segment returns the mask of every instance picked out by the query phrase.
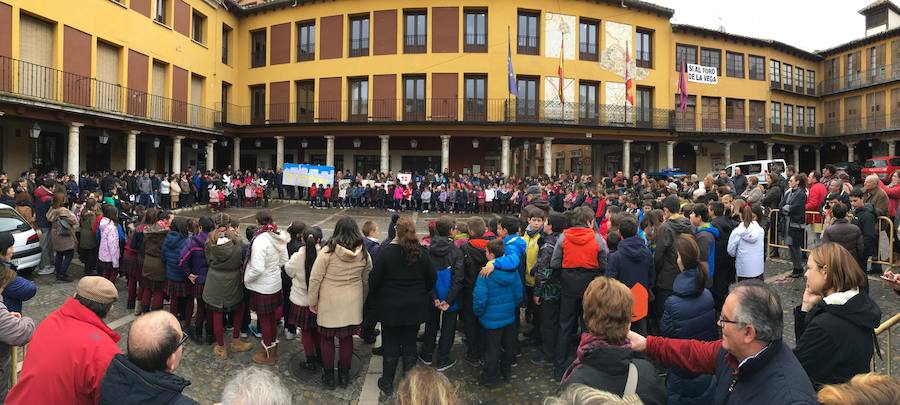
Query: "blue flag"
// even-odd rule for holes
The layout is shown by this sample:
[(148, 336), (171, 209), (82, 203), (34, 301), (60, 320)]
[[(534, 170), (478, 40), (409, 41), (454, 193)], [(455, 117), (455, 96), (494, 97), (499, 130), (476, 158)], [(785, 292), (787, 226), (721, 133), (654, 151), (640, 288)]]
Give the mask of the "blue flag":
[(510, 94), (514, 95), (518, 98), (517, 85), (516, 80), (511, 59), (511, 44), (509, 38), (509, 31), (508, 34), (508, 89)]

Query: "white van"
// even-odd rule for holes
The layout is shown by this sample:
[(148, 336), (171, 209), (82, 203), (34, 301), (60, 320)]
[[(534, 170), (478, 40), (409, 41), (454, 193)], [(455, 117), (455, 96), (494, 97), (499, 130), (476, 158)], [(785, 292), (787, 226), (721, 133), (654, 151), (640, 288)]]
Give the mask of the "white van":
[(786, 163), (784, 159), (775, 159), (771, 160), (760, 160), (741, 162), (729, 164), (725, 169), (729, 177), (733, 177), (735, 167), (740, 167), (742, 172), (746, 176), (755, 175), (758, 179), (760, 184), (767, 185), (766, 175), (773, 170), (777, 170), (781, 173), (782, 177), (785, 177), (785, 173)]

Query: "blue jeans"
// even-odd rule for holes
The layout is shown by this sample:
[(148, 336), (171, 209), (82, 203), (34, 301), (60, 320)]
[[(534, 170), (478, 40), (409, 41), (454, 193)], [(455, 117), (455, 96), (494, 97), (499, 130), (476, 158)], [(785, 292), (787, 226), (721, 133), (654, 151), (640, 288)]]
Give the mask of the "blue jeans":
[(55, 269), (57, 276), (62, 276), (66, 275), (70, 264), (72, 259), (74, 255), (74, 248), (66, 251), (56, 252), (55, 263)]

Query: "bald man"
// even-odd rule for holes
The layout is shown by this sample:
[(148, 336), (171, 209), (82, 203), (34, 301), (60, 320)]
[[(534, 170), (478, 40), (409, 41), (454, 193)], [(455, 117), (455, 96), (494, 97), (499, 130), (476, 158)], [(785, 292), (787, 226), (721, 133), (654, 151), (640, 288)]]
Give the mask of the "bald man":
[(133, 322), (128, 335), (127, 346), (127, 355), (120, 354), (115, 356), (107, 370), (101, 385), (100, 404), (128, 404), (132, 403), (193, 405), (198, 403), (180, 393), (184, 390), (191, 382), (173, 374), (179, 365), (183, 355), (183, 346), (187, 339), (177, 319), (171, 313), (164, 311), (153, 311), (140, 316)]

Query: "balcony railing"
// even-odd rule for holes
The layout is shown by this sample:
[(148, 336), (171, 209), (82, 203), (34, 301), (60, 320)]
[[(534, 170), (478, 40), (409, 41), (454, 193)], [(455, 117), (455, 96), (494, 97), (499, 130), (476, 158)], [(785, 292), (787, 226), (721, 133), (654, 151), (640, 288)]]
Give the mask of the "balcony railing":
[(770, 81), (770, 90), (779, 90), (787, 92), (792, 93), (803, 95), (816, 96), (817, 92), (815, 88), (805, 86), (805, 82), (803, 85), (788, 84), (784, 84), (780, 81)]
[(825, 95), (852, 90), (895, 80), (900, 79), (900, 63), (891, 65), (885, 65), (866, 70), (855, 71), (843, 76), (839, 76), (825, 79), (818, 84), (819, 95)]
[(207, 129), (212, 129), (222, 120), (220, 111), (127, 88), (120, 85), (6, 57), (0, 57), (0, 94), (10, 94), (19, 97), (62, 105), (75, 106), (95, 111), (142, 118), (162, 122)]
[(404, 38), (404, 53), (426, 53), (427, 36), (425, 35), (406, 35)]
[(473, 34), (469, 33), (464, 35), (464, 50), (467, 52), (486, 52), (487, 48), (487, 34)]
[(900, 129), (900, 113), (890, 115), (885, 113), (852, 119), (828, 121), (819, 125), (820, 132), (826, 136), (830, 136), (847, 135)]
[(539, 53), (538, 47), (539, 37), (535, 36), (519, 35), (517, 45), (517, 53), (520, 54), (538, 55)]
[(226, 105), (218, 107), (229, 113), (223, 115), (226, 123), (236, 125), (255, 125), (301, 123), (382, 122), (447, 122), (482, 123), (524, 123), (611, 127), (629, 127), (653, 129), (672, 129), (674, 125), (674, 114), (673, 110), (626, 107), (619, 105), (599, 105), (595, 104), (533, 100), (440, 98), (419, 100), (389, 99), (322, 101), (315, 103), (298, 103), (270, 104), (254, 108), (246, 106)]
[(367, 56), (369, 55), (369, 38), (363, 37), (364, 38), (350, 39), (349, 54), (350, 57)]
[(774, 120), (770, 117), (753, 116), (743, 119), (729, 119), (718, 114), (700, 114), (699, 117), (690, 112), (683, 113), (675, 111), (674, 116), (675, 130), (681, 132), (712, 132), (721, 133), (726, 132), (759, 134), (774, 133), (801, 134), (816, 135), (817, 133), (815, 125), (808, 126), (796, 125), (798, 126), (786, 125), (781, 121)]

